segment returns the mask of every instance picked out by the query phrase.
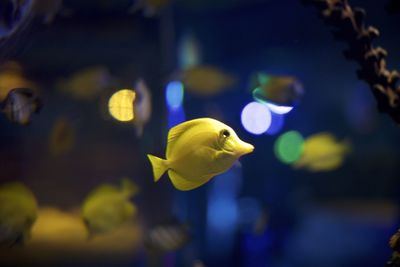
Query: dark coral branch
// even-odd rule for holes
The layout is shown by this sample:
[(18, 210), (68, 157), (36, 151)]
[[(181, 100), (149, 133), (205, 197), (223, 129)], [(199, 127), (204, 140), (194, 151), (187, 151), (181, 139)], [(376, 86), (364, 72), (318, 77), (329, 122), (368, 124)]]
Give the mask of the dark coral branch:
[(378, 109), (382, 112), (388, 113), (396, 123), (400, 124), (400, 86), (399, 82), (400, 76), (397, 71), (391, 71), (386, 68), (386, 63), (387, 51), (380, 47), (374, 47), (372, 43), (379, 35), (379, 31), (375, 27), (369, 26), (365, 26), (365, 18), (366, 12), (360, 8), (352, 8), (349, 4), (347, 0), (302, 0), (303, 3), (314, 5), (319, 11), (325, 23), (331, 27), (335, 38), (339, 40), (347, 42), (349, 46), (344, 52), (346, 59), (355, 61), (359, 64), (360, 68), (357, 72), (358, 78), (368, 83), (378, 103)]
[(386, 263), (385, 267), (400, 267), (400, 244), (399, 240), (400, 234), (400, 230), (398, 230), (391, 238), (389, 244), (393, 251), (394, 251), (390, 260)]

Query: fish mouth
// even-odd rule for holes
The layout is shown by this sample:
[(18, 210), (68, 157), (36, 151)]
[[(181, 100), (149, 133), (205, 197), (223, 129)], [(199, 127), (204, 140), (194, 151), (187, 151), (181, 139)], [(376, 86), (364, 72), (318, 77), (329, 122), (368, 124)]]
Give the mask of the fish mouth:
[(248, 154), (254, 151), (254, 146), (250, 144), (243, 142), (242, 141), (240, 148), (238, 149), (239, 155), (243, 155)]

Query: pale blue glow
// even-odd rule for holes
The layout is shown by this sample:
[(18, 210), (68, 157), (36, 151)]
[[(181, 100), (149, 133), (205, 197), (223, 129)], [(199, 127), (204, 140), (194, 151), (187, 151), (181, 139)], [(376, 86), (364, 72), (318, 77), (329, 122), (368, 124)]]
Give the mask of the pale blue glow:
[(266, 104), (271, 111), (277, 114), (286, 114), (290, 112), (293, 108), (294, 107), (288, 106), (279, 106), (274, 104), (268, 103), (266, 103)]
[(271, 122), (271, 126), (269, 128), (266, 132), (266, 134), (270, 135), (274, 135), (280, 132), (282, 129), (284, 125), (285, 117), (285, 115), (279, 114), (277, 114), (273, 112), (271, 112), (272, 118)]
[(238, 216), (238, 212), (236, 202), (234, 198), (227, 197), (221, 196), (222, 197), (215, 196), (209, 198), (209, 202), (207, 214), (207, 220), (209, 225), (215, 230), (219, 231), (228, 232), (234, 230), (237, 222)]
[(271, 124), (271, 113), (267, 106), (257, 102), (251, 102), (244, 107), (241, 114), (241, 121), (244, 128), (249, 132), (256, 135), (259, 135), (266, 132), (269, 128)]
[(172, 109), (168, 111), (168, 127), (169, 129), (185, 121), (186, 119), (185, 111), (184, 110), (182, 107), (178, 107), (177, 109)]
[(259, 203), (255, 198), (248, 197), (244, 197), (238, 200), (239, 219), (239, 223), (243, 225), (250, 225), (255, 224), (258, 219), (261, 215), (262, 211), (261, 205)]
[(184, 94), (184, 88), (183, 84), (179, 81), (172, 81), (167, 84), (166, 91), (166, 100), (168, 108), (173, 109), (177, 109), (182, 106)]

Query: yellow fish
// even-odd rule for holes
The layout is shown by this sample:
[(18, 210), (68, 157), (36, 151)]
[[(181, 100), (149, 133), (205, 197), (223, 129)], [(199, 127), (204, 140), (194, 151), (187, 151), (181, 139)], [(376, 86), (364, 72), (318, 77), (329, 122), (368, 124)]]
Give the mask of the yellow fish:
[(32, 192), (24, 185), (18, 182), (11, 182), (9, 183), (0, 185), (0, 246), (11, 246), (18, 243), (23, 243), (30, 237), (31, 229), (37, 217), (37, 202)]
[(198, 95), (207, 96), (211, 95), (216, 94), (232, 86), (235, 82), (235, 78), (230, 75), (223, 72), (216, 67), (200, 65), (192, 67), (184, 71), (182, 75), (182, 80), (187, 89)]
[(87, 197), (83, 204), (82, 213), (83, 219), (89, 232), (89, 237), (101, 233), (105, 233), (115, 229), (134, 216), (137, 210), (133, 203), (128, 200), (138, 192), (138, 187), (125, 177), (122, 181), (120, 188), (110, 184), (103, 184), (95, 188)]
[(294, 163), (294, 168), (302, 168), (307, 169), (314, 172), (325, 171), (329, 171), (334, 170), (340, 167), (343, 163), (345, 155), (350, 152), (350, 146), (348, 142), (344, 141), (339, 143), (334, 136), (329, 133), (325, 132), (313, 135), (306, 139), (303, 145), (303, 152), (299, 160)]
[(0, 65), (0, 101), (4, 100), (12, 89), (17, 88), (27, 88), (36, 89), (36, 85), (31, 81), (24, 77), (22, 66), (18, 63), (13, 61), (9, 61)]
[(149, 154), (148, 156), (153, 168), (154, 180), (158, 181), (166, 170), (175, 188), (179, 190), (185, 191), (194, 189), (204, 184), (215, 176), (228, 170), (240, 156), (253, 152), (253, 146), (240, 140), (233, 129), (223, 123), (211, 118), (199, 118), (182, 123), (170, 129), (168, 136), (168, 142), (166, 150), (166, 159), (162, 159)]
[(86, 68), (74, 73), (67, 79), (62, 79), (57, 83), (56, 88), (60, 91), (64, 92), (77, 99), (88, 100), (93, 99), (99, 95), (101, 91), (108, 89), (114, 85), (115, 81), (106, 67), (100, 66), (95, 66)]

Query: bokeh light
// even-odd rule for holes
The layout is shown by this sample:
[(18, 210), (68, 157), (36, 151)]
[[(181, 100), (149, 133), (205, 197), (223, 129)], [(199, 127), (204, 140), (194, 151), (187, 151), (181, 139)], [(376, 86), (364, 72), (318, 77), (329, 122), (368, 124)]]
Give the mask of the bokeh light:
[(178, 107), (180, 108), (169, 110), (168, 113), (168, 127), (169, 129), (185, 121), (186, 119), (186, 115), (184, 110), (182, 107)]
[(294, 107), (288, 106), (281, 106), (269, 103), (266, 103), (266, 104), (270, 110), (274, 113), (279, 114), (286, 114), (290, 112), (293, 108)]
[(134, 119), (134, 103), (135, 97), (136, 95), (134, 91), (129, 89), (123, 89), (114, 93), (109, 100), (108, 105), (109, 111), (113, 118), (117, 119), (116, 120), (125, 122), (130, 121)]
[(295, 131), (288, 131), (280, 136), (276, 141), (274, 147), (274, 151), (277, 158), (281, 161), (288, 164), (295, 162), (299, 159), (302, 153), (303, 149), (304, 140), (302, 136), (299, 132)]
[(172, 81), (167, 84), (166, 91), (166, 100), (168, 108), (173, 110), (178, 108), (182, 106), (184, 94), (184, 88), (183, 84), (179, 81)]
[(244, 107), (241, 114), (241, 121), (244, 128), (249, 132), (253, 134), (258, 135), (266, 132), (269, 128), (271, 124), (271, 113), (267, 106), (257, 102), (251, 102)]
[(271, 124), (269, 128), (266, 132), (266, 134), (271, 135), (275, 135), (281, 131), (284, 125), (285, 119), (285, 115), (277, 114), (273, 112), (271, 112)]
[(207, 221), (209, 225), (215, 229), (219, 229), (221, 231), (231, 231), (235, 226), (238, 216), (238, 212), (236, 203), (234, 198), (226, 197), (222, 196), (218, 197), (219, 196), (215, 196), (209, 199), (210, 203), (208, 207), (207, 214)]

